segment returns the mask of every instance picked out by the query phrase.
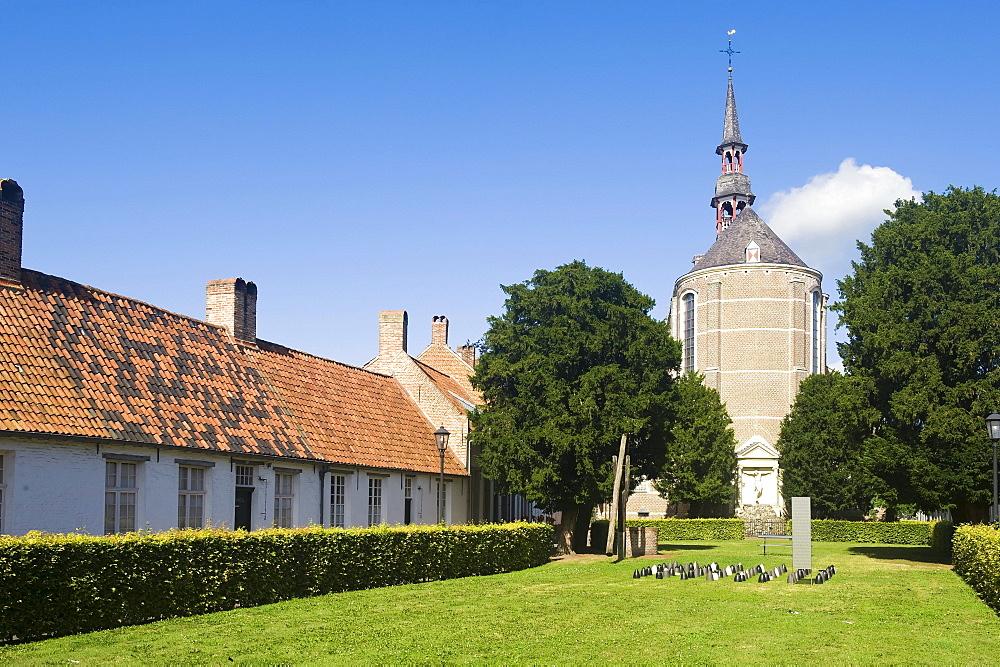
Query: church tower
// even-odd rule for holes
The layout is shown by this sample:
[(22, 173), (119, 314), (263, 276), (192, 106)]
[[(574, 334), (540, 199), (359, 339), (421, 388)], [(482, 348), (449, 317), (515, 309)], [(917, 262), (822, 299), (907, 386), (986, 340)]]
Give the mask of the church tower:
[(826, 295), (822, 293), (822, 273), (807, 266), (751, 208), (755, 198), (743, 166), (747, 147), (741, 137), (730, 65), (722, 141), (716, 149), (723, 165), (710, 205), (715, 209), (715, 241), (704, 255), (695, 255), (692, 269), (676, 281), (669, 315), (674, 337), (683, 342), (682, 370), (702, 372), (705, 384), (718, 390), (733, 421), (739, 465), (736, 508), (739, 514), (769, 514), (768, 507), (782, 512), (776, 443), (782, 418), (788, 413), (803, 377), (826, 371)]

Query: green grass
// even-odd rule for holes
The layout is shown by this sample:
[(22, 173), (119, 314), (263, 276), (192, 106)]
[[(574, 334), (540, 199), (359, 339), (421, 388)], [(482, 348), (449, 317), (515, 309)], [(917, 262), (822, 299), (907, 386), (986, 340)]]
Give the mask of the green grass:
[(846, 543), (813, 543), (814, 566), (837, 565), (838, 574), (825, 585), (789, 585), (782, 580), (769, 583), (642, 578), (634, 581), (630, 574), (638, 565), (667, 560), (775, 565), (791, 562), (789, 552), (762, 557), (756, 541), (738, 542), (688, 542), (661, 546), (661, 557), (614, 563), (599, 556), (560, 560), (528, 571), (332, 595), (0, 648), (0, 663), (100, 663), (117, 661), (151, 663), (304, 662), (341, 663), (464, 662), (568, 664), (588, 662), (805, 663), (993, 663), (1000, 659), (1000, 620), (928, 548)]

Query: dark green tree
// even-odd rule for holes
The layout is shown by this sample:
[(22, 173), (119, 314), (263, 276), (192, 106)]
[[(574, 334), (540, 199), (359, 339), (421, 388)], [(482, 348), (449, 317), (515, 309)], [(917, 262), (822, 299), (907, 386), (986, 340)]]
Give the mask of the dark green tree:
[(548, 509), (564, 513), (558, 546), (569, 554), (581, 545), (574, 543), (574, 525), (588, 521), (595, 505), (610, 498), (613, 481), (611, 458), (617, 454), (621, 434), (628, 433), (633, 479), (655, 475), (661, 469), (673, 408), (673, 378), (680, 359), (679, 345), (670, 337), (668, 325), (648, 315), (655, 303), (616, 274), (575, 261), (551, 271), (539, 270), (525, 283), (501, 287), (508, 296), (502, 316), (491, 317), (472, 384), (483, 393), (485, 407), (470, 416), (476, 439), (483, 449), (479, 460), (485, 474), (507, 492), (518, 493)]
[(896, 210), (872, 233), (871, 246), (860, 242), (861, 260), (853, 264), (853, 274), (839, 282), (841, 300), (835, 305), (848, 332), (848, 341), (839, 346), (847, 372), (870, 382), (872, 403), (881, 416), (870, 446), (874, 471), (896, 495), (890, 502), (913, 503), (923, 509), (949, 508), (958, 521), (983, 520), (991, 496), (990, 447), (985, 438), (984, 416), (1000, 405), (1000, 198), (979, 188), (967, 190), (951, 187), (943, 194), (927, 193), (922, 202), (898, 201)]
[(869, 511), (876, 491), (875, 483), (868, 471), (864, 450), (878, 416), (869, 403), (867, 394), (857, 379), (835, 372), (813, 375), (802, 381), (792, 410), (783, 420), (777, 445), (782, 473), (782, 492), (787, 504), (794, 496), (810, 496), (813, 517), (821, 519), (859, 519)]
[(716, 390), (705, 386), (701, 374), (691, 372), (683, 375), (676, 383), (677, 414), (671, 430), (666, 461), (653, 486), (672, 502), (690, 503), (689, 515), (695, 518), (724, 516), (729, 513), (735, 496), (734, 482), (737, 468), (736, 443), (731, 420)]

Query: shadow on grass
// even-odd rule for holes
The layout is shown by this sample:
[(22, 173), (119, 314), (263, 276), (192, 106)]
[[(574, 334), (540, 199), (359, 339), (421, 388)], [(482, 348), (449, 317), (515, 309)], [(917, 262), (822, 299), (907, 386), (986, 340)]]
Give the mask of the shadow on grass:
[(950, 564), (950, 558), (928, 546), (888, 546), (864, 545), (851, 547), (847, 550), (851, 553), (881, 560), (907, 560), (917, 562), (945, 564)]
[(689, 551), (696, 551), (717, 549), (718, 545), (708, 544), (684, 544), (658, 543), (658, 552)]

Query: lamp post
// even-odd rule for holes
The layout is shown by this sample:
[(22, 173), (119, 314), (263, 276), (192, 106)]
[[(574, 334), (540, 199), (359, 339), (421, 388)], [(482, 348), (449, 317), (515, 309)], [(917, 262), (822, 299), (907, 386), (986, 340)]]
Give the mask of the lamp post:
[(444, 455), (447, 448), (450, 432), (441, 425), (434, 433), (435, 438), (440, 457), (440, 475), (438, 491), (438, 524), (444, 523), (445, 519), (444, 486)]
[(1000, 414), (996, 413), (992, 413), (986, 418), (986, 422), (989, 435), (993, 445), (993, 522), (1000, 522), (1000, 506), (998, 506), (998, 455), (997, 450), (1000, 439)]

